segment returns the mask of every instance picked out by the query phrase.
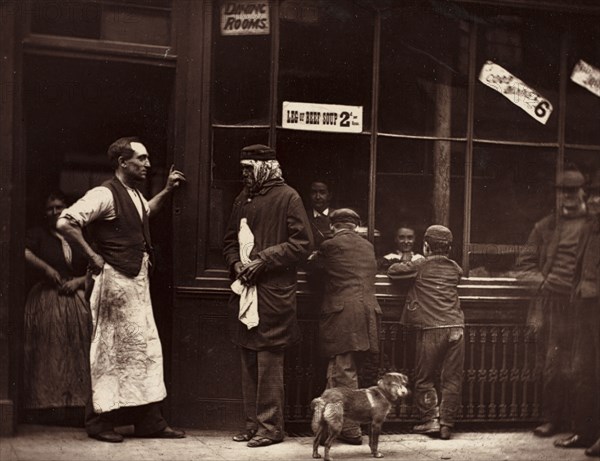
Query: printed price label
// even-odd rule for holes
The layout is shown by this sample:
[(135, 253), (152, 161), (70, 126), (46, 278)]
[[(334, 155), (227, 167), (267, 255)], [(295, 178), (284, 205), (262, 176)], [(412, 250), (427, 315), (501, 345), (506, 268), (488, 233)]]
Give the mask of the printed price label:
[(525, 84), (523, 81), (511, 74), (504, 68), (488, 60), (482, 67), (479, 77), (479, 81), (503, 95), (514, 104), (522, 109), (536, 120), (545, 125), (547, 122), (553, 110), (552, 104), (535, 90)]
[(329, 104), (307, 103), (283, 101), (282, 124), (283, 128), (312, 131), (337, 132), (359, 133), (362, 132), (363, 122), (363, 106), (352, 106)]

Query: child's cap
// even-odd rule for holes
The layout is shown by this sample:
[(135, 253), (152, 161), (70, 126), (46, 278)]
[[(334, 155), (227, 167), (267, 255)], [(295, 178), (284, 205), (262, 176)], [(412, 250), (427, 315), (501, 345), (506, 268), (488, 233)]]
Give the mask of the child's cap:
[(359, 227), (360, 223), (360, 216), (353, 210), (349, 208), (340, 208), (330, 213), (329, 218), (331, 224), (340, 223), (350, 223), (354, 224)]
[(451, 231), (447, 227), (440, 225), (433, 225), (428, 227), (425, 233), (424, 237), (428, 237), (435, 240), (440, 241), (451, 243), (453, 240), (453, 236)]

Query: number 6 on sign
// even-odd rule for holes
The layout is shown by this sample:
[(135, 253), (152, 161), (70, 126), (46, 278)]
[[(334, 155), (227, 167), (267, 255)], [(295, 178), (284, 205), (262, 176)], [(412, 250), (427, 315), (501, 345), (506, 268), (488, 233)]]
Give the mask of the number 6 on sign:
[(552, 104), (534, 89), (528, 86), (521, 80), (510, 73), (502, 67), (490, 61), (486, 61), (481, 70), (479, 77), (479, 81), (503, 95), (514, 104), (522, 109), (536, 120), (545, 125), (547, 122), (553, 110)]

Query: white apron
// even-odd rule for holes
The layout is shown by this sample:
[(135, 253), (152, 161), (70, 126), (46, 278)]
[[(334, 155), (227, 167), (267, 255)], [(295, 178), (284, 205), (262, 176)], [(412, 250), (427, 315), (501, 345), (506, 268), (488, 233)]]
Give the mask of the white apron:
[(90, 301), (94, 331), (92, 337), (90, 357), (91, 380), (94, 411), (99, 414), (120, 408), (142, 405), (163, 400), (166, 396), (163, 373), (162, 348), (153, 316), (150, 294), (148, 273), (149, 257), (145, 254), (140, 272), (135, 278), (126, 277), (106, 262), (100, 274), (95, 277), (95, 282)]

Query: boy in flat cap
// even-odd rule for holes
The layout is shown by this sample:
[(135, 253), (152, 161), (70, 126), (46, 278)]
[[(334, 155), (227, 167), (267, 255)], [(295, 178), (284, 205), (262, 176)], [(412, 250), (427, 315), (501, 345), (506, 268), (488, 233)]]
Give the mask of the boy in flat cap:
[[(240, 157), (244, 188), (235, 200), (224, 240), (224, 256), (233, 278), (248, 287), (255, 287), (255, 296), (247, 305), (238, 294), (232, 293), (229, 304), (231, 315), (231, 340), (239, 347), (241, 355), (242, 390), (246, 417), (246, 430), (232, 437), (235, 442), (247, 442), (248, 447), (261, 447), (281, 442), (284, 437), (284, 390), (283, 371), (284, 349), (300, 341), (300, 333), (296, 315), (297, 264), (308, 256), (313, 246), (309, 222), (301, 199), (297, 192), (285, 183), (274, 150), (267, 146), (258, 144), (243, 148)], [(251, 316), (252, 323), (243, 322), (249, 314), (241, 308), (256, 309)]]
[[(423, 249), (425, 258), (409, 262), (394, 263), (387, 271), (390, 278), (403, 278), (414, 279), (409, 290), (401, 319), (402, 324), (417, 329), (415, 377), (415, 402), (421, 418), (421, 424), (414, 426), (413, 431), (419, 433), (434, 434), (439, 433), (442, 439), (449, 439), (461, 404), (462, 378), (464, 359), (464, 315), (460, 305), (457, 288), (463, 273), (461, 267), (448, 257), (453, 239), (451, 231), (446, 227), (439, 225), (432, 225), (425, 231)], [(440, 383), (441, 400), (438, 405), (438, 393), (435, 387), (436, 382)]]
[(534, 434), (541, 437), (549, 437), (556, 433), (564, 422), (568, 420), (570, 403), (568, 397), (571, 381), (570, 377), (571, 355), (573, 340), (574, 319), (571, 295), (573, 291), (576, 265), (577, 248), (582, 236), (587, 221), (583, 187), (585, 180), (580, 171), (568, 169), (561, 173), (556, 184), (556, 192), (559, 204), (559, 210), (550, 214), (535, 224), (517, 264), (520, 273), (519, 278), (531, 286), (535, 293), (529, 307), (528, 322), (537, 334), (538, 348), (537, 368), (542, 374), (542, 413), (543, 423), (534, 430)]
[[(356, 212), (348, 208), (340, 208), (329, 214), (332, 237), (322, 242), (321, 246), (315, 257), (316, 263), (323, 267), (326, 279), (324, 297), (320, 312), (319, 327), (320, 342), (322, 354), (329, 359), (327, 371), (327, 388), (342, 387), (358, 389), (357, 360), (360, 353), (378, 353), (378, 320), (381, 310), (375, 295), (375, 282), (377, 266), (373, 245), (357, 233), (356, 229), (360, 224), (360, 217)], [(344, 442), (358, 445), (362, 443), (361, 427), (355, 423), (345, 423), (338, 439)]]

